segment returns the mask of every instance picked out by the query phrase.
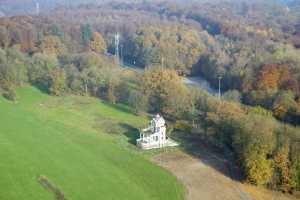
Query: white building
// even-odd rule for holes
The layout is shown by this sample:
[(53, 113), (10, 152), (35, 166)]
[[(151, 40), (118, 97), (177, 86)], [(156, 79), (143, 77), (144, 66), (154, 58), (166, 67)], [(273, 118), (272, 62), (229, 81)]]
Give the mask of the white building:
[(136, 140), (138, 146), (143, 149), (149, 149), (165, 147), (170, 146), (176, 146), (179, 144), (167, 137), (166, 132), (166, 128), (165, 121), (163, 117), (157, 114), (151, 121), (149, 127), (144, 129), (140, 132), (140, 138)]

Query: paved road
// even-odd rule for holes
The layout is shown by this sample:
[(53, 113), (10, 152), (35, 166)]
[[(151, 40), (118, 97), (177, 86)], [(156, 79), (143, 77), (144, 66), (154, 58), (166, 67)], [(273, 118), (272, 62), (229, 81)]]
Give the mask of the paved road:
[(190, 85), (196, 86), (209, 92), (210, 93), (215, 95), (218, 94), (218, 91), (215, 89), (211, 87), (210, 83), (201, 77), (199, 76), (195, 77), (185, 77), (183, 80), (185, 84)]
[[(199, 76), (195, 76), (197, 77), (185, 77), (183, 78), (183, 82), (188, 85), (195, 86), (205, 90), (210, 93), (214, 95), (217, 95), (218, 91), (216, 89), (212, 88), (208, 81)], [(143, 71), (143, 68), (139, 67), (138, 66), (123, 62), (121, 65), (125, 68), (131, 69), (135, 71)]]

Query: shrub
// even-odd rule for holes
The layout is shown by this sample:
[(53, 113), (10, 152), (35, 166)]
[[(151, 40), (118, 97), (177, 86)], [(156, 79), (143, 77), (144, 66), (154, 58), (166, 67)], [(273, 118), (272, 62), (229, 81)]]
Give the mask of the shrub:
[(185, 132), (189, 132), (187, 133), (191, 132), (191, 128), (192, 128), (190, 124), (186, 121), (180, 120), (176, 121), (176, 122), (174, 126), (174, 129), (177, 130)]
[(14, 89), (10, 88), (8, 88), (8, 90), (7, 88), (3, 94), (3, 96), (7, 99), (11, 101), (16, 101), (17, 99), (17, 95)]

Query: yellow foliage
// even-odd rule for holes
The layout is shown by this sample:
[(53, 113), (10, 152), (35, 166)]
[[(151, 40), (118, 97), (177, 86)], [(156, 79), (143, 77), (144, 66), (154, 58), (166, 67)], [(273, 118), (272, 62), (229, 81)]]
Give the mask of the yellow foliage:
[(65, 49), (63, 44), (61, 42), (59, 37), (55, 36), (45, 36), (43, 39), (41, 46), (41, 51), (46, 54), (54, 55), (56, 56), (61, 55), (61, 54), (64, 50)]
[(99, 32), (95, 32), (93, 36), (93, 38), (90, 43), (89, 46), (91, 51), (93, 51), (97, 53), (102, 53), (106, 52), (106, 51), (107, 48), (106, 43), (102, 36)]

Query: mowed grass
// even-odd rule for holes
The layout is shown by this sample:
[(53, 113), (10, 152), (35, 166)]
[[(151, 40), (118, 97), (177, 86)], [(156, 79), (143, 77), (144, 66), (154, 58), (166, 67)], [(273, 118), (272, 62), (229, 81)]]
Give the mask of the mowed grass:
[(138, 117), (128, 112), (124, 106), (117, 107), (108, 105), (95, 98), (73, 96), (63, 97), (51, 97), (32, 87), (18, 89), (19, 103), (11, 103), (0, 96), (0, 200), (55, 200), (55, 196), (44, 188), (38, 181), (39, 176), (45, 176), (63, 192), (68, 199), (75, 200), (170, 200), (183, 199), (184, 189), (174, 176), (149, 161), (131, 145), (132, 149), (122, 145), (133, 138), (134, 128), (141, 127), (148, 121), (144, 118)]

